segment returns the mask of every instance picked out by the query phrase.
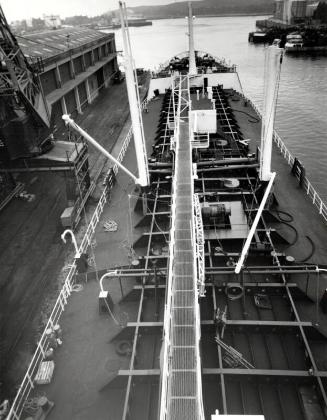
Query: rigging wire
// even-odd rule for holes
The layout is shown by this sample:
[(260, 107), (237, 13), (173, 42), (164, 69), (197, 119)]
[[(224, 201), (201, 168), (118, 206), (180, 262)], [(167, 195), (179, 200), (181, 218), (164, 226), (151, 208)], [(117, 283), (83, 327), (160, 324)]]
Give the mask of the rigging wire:
[[(277, 103), (278, 99), (279, 90), (280, 84), (281, 71), (283, 59), (283, 54), (281, 54), (279, 64), (279, 68), (278, 68), (273, 97), (273, 103)], [(262, 122), (262, 128), (264, 134), (264, 126), (265, 126), (269, 125), (272, 118), (275, 118), (277, 109), (276, 105), (275, 107), (272, 107), (267, 124), (263, 119)], [(266, 53), (265, 62), (265, 68), (267, 68), (268, 53), (267, 55)]]

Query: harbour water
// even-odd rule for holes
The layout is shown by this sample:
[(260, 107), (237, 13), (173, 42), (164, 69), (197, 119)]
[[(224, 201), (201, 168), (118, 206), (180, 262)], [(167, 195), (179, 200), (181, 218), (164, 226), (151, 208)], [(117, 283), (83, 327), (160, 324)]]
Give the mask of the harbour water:
[[(276, 128), (292, 154), (300, 159), (305, 167), (309, 178), (324, 200), (327, 201), (327, 184), (324, 179), (327, 163), (327, 57), (319, 56), (295, 56), (285, 55), (283, 61), (276, 119)], [(248, 43), (248, 33), (254, 30), (257, 16), (240, 16), (235, 17), (224, 17), (196, 18), (195, 25), (195, 49), (206, 51), (218, 57), (223, 57), (227, 61), (237, 65), (244, 92), (248, 96), (261, 108), (263, 92), (264, 47)], [(130, 28), (131, 40), (136, 66), (148, 69), (154, 69), (174, 55), (187, 50), (186, 19), (154, 20), (152, 26)], [(122, 50), (122, 42), (120, 30), (115, 30), (116, 36), (117, 49)]]

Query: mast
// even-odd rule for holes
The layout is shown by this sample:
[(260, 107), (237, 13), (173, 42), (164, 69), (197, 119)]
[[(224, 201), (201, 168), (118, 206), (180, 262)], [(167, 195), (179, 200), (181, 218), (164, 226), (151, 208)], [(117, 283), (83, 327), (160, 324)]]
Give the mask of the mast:
[(288, 24), (291, 24), (291, 20), (292, 14), (291, 16), (292, 4), (292, 0), (285, 0), (284, 3), (283, 17), (283, 21)]
[(261, 139), (260, 170), (260, 181), (269, 181), (271, 176), (271, 159), (273, 135), (275, 115), (276, 106), (279, 84), (281, 61), (282, 63), (282, 49), (276, 46), (271, 46), (266, 49), (265, 66), (264, 89), (263, 120), (262, 122)]
[(192, 7), (191, 2), (188, 2), (189, 16), (188, 15), (189, 43), (189, 74), (192, 75), (197, 74), (197, 70), (195, 57), (194, 42), (193, 21), (194, 16), (193, 18)]
[(132, 124), (134, 141), (139, 174), (138, 181), (141, 186), (145, 186), (149, 185), (149, 175), (148, 171), (147, 158), (143, 128), (142, 113), (141, 115), (137, 78), (134, 69), (133, 60), (128, 32), (125, 3), (119, 2), (121, 25), (123, 38), (125, 65), (126, 77), (126, 81)]

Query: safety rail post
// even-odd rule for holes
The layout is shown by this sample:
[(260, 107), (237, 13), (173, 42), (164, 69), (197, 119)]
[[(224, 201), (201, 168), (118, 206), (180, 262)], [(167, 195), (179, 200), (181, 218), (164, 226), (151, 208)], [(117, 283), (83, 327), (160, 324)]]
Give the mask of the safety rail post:
[(12, 412), (13, 417), (15, 420), (19, 420), (19, 416), (17, 415), (15, 411)]
[(27, 375), (27, 379), (32, 389), (34, 389), (34, 384), (32, 379), (30, 375), (28, 373)]
[(38, 345), (40, 349), (40, 351), (42, 355), (43, 359), (45, 356), (45, 351), (43, 347), (42, 342), (39, 342), (39, 345)]
[(59, 301), (62, 311), (64, 310), (64, 305), (65, 307), (64, 303), (63, 303), (61, 298), (62, 294), (60, 293), (59, 297)]
[(310, 184), (311, 183), (307, 182), (307, 195), (309, 195), (310, 189)]

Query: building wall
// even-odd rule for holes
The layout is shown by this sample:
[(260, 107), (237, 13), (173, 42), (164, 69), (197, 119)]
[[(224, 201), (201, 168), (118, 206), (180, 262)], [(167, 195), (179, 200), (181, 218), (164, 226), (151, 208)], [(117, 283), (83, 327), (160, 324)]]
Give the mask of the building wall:
[(70, 66), (69, 62), (67, 62), (59, 66), (60, 75), (61, 81), (63, 84), (67, 82), (71, 79), (71, 75)]
[(275, 0), (275, 10), (274, 17), (279, 20), (281, 20), (286, 23), (291, 24), (296, 23), (300, 19), (305, 19), (307, 12), (307, 4), (308, 4), (307, 0)]
[(73, 90), (69, 92), (64, 96), (67, 110), (68, 114), (69, 114), (73, 117), (75, 117), (77, 113), (77, 105), (76, 103), (74, 91)]
[(107, 86), (110, 84), (112, 76), (114, 75), (117, 70), (116, 65), (116, 61), (112, 61), (108, 63), (103, 67), (103, 70), (105, 86)]
[(86, 68), (90, 67), (92, 64), (92, 53), (90, 52), (88, 52), (84, 54)]
[[(49, 102), (52, 103), (51, 116), (51, 123), (59, 128), (63, 123), (61, 117), (66, 111), (74, 116), (83, 109), (98, 96), (99, 87), (106, 87), (110, 84), (111, 78), (118, 68), (117, 59), (115, 55), (111, 55), (116, 52), (114, 39), (108, 40), (100, 40), (99, 43), (78, 52), (74, 54), (74, 49), (70, 55), (66, 54), (63, 59), (59, 54), (55, 63), (52, 58), (47, 66), (45, 61), (45, 70), (40, 77), (44, 92)], [(86, 70), (88, 72), (83, 79), (83, 74)], [(93, 67), (94, 72), (90, 75)], [(81, 78), (82, 82), (78, 83)]]
[(87, 94), (86, 87), (85, 83), (87, 82), (83, 82), (79, 85), (78, 86), (78, 90), (80, 101), (81, 108), (82, 110), (86, 108), (88, 103), (87, 98)]
[(73, 62), (74, 66), (75, 75), (77, 75), (83, 72), (84, 71), (83, 68), (82, 56), (81, 56), (74, 58)]
[(54, 127), (58, 128), (64, 125), (62, 118), (63, 112), (61, 104), (61, 101), (59, 100), (52, 105), (51, 114), (51, 126)]
[(50, 93), (57, 88), (57, 84), (55, 72), (55, 69), (53, 69), (49, 71), (41, 74), (40, 77), (40, 78), (44, 93), (46, 95)]
[(88, 78), (88, 82), (90, 94), (91, 101), (93, 101), (98, 95), (98, 83), (97, 78), (95, 74), (93, 74)]
[(306, 16), (307, 5), (307, 1), (305, 0), (301, 0), (303, 1), (293, 1), (291, 10), (291, 14), (293, 19), (301, 18), (305, 18)]
[(105, 45), (107, 44), (103, 45), (100, 47), (101, 51), (101, 56), (103, 57), (107, 55), (107, 45)]
[(277, 0), (275, 3), (275, 7), (274, 18), (279, 20), (283, 20), (284, 0)]

